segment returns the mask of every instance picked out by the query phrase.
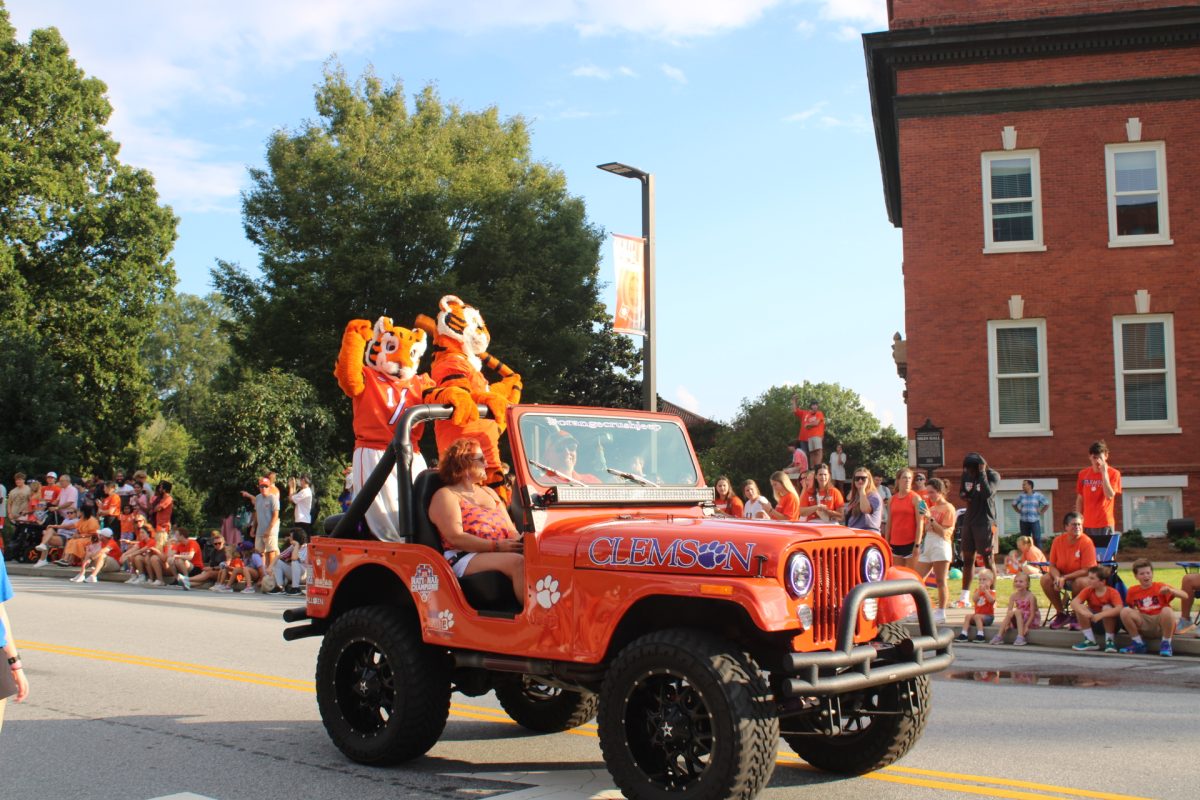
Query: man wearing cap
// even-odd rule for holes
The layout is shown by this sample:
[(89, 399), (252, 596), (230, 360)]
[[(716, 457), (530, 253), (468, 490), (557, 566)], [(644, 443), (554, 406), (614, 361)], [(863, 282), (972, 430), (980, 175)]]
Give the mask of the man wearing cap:
[(273, 487), (270, 479), (264, 476), (258, 480), (259, 495), (251, 495), (243, 490), (242, 495), (253, 502), (255, 506), (256, 522), (255, 551), (262, 554), (265, 569), (269, 570), (279, 551), (278, 540), (280, 503), (278, 490)]
[[(98, 540), (87, 545), (84, 558), (78, 574), (69, 580), (75, 583), (98, 583), (98, 574), (102, 572), (116, 572), (119, 568), (122, 554), (120, 544), (115, 540), (112, 528), (104, 527), (98, 530)], [(89, 566), (92, 573), (87, 574)]]
[(58, 501), (61, 489), (58, 485), (58, 476), (56, 472), (50, 470), (46, 475), (37, 500), (37, 508), (47, 514), (46, 522), (55, 524), (61, 521), (61, 517), (57, 512)]

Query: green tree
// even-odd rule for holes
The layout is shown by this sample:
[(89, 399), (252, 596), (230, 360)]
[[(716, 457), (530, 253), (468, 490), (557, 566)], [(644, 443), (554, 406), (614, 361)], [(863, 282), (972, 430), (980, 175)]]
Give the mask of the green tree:
[(204, 297), (188, 294), (180, 294), (168, 297), (161, 307), (158, 324), (147, 334), (142, 350), (143, 360), (147, 367), (153, 387), (166, 415), (187, 427), (195, 424), (206, 403), (219, 372), (230, 363), (232, 350), (228, 340), (229, 311), (220, 295), (214, 293)]
[[(320, 477), (332, 472), (334, 459), (330, 451), (331, 415), (317, 404), (314, 388), (302, 378), (275, 370), (264, 373), (248, 372), (242, 375), (234, 391), (213, 393), (207, 410), (195, 429), (196, 447), (189, 460), (187, 472), (193, 477), (194, 488), (206, 495), (205, 511), (218, 518), (230, 513), (242, 502), (238, 492), (253, 490), (257, 478), (270, 470), (278, 472), (280, 484), (288, 477), (306, 473)], [(335, 498), (342, 486), (314, 486), (317, 495), (332, 493)]]
[(152, 177), (117, 160), (118, 146), (104, 127), (111, 111), (102, 81), (86, 76), (72, 61), (65, 43), (55, 28), (33, 31), (27, 45), (17, 41), (6, 11), (0, 6), (0, 282), (5, 286), (0, 301), (0, 354), (18, 358), (30, 371), (14, 386), (11, 371), (2, 375), (6, 418), (0, 434), (0, 460), (31, 458), (70, 468), (110, 467), (112, 458), (153, 411), (154, 400), (139, 353), (143, 337), (155, 322), (156, 308), (175, 283), (169, 255), (174, 243), (176, 220), (169, 208), (159, 205)]
[(451, 293), (480, 308), (492, 332), (492, 353), (524, 375), (526, 399), (542, 401), (622, 398), (638, 356), (629, 343), (602, 322), (597, 280), (601, 232), (587, 221), (582, 200), (569, 194), (562, 172), (531, 158), (529, 132), (522, 118), (501, 119), (495, 107), (472, 113), (442, 102), (429, 85), (408, 106), (400, 83), (385, 87), (370, 71), (353, 84), (339, 67), (329, 67), (316, 93), (317, 120), (298, 131), (278, 131), (269, 142), (266, 168), (251, 170), (253, 185), (243, 200), (246, 233), (261, 251), (261, 279), (232, 264), (218, 263), (213, 280), (234, 314), (229, 328), (239, 360), (259, 368), (279, 368), (313, 384), (322, 403), (340, 416), (343, 439), (348, 440), (349, 407), (330, 375), (344, 326), (351, 318), (385, 314), (410, 327), (418, 313), (434, 316), (440, 296)]
[(829, 453), (840, 443), (847, 454), (847, 469), (863, 465), (892, 474), (907, 462), (905, 440), (890, 426), (881, 429), (879, 420), (864, 407), (858, 394), (837, 384), (805, 382), (801, 385), (787, 385), (772, 387), (753, 400), (745, 400), (730, 426), (718, 433), (715, 445), (700, 456), (706, 477), (710, 483), (720, 474), (729, 475), (736, 485), (751, 477), (769, 495), (769, 475), (789, 463), (788, 444), (797, 438), (799, 424), (791, 409), (791, 397), (797, 395), (803, 408), (815, 398), (826, 416), (825, 452)]

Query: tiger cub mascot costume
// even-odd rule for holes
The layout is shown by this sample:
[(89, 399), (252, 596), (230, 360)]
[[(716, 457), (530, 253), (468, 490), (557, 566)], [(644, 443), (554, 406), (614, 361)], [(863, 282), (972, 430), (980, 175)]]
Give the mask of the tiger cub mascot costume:
[[(505, 412), (508, 406), (519, 402), (522, 386), (521, 376), (488, 354), (490, 335), (480, 312), (453, 295), (441, 297), (436, 323), (427, 316), (418, 315), (416, 325), (433, 337), (435, 347), (430, 373), (435, 386), (425, 392), (425, 402), (454, 405), (452, 418), (435, 422), (435, 433), (439, 456), (455, 441), (464, 437), (478, 441), (486, 460), (487, 482), (506, 501), (498, 442), (507, 424)], [(501, 381), (489, 384), (482, 371), (485, 366), (500, 375)], [(492, 419), (480, 419), (477, 408), (481, 403), (492, 412)]]
[[(380, 317), (374, 324), (364, 319), (351, 320), (345, 328), (334, 374), (342, 391), (352, 399), (355, 446), (351, 472), (353, 492), (357, 494), (391, 443), (398, 419), (407, 408), (421, 403), (424, 392), (434, 385), (428, 376), (417, 374), (417, 366), (428, 345), (425, 332), (394, 326), (390, 317)], [(372, 531), (381, 538), (394, 539), (398, 537), (398, 491), (396, 474), (394, 470), (366, 513), (366, 520)], [(414, 446), (412, 472), (414, 477), (427, 467), (418, 448)], [(418, 426), (411, 431), (414, 444), (419, 441), (424, 426)]]

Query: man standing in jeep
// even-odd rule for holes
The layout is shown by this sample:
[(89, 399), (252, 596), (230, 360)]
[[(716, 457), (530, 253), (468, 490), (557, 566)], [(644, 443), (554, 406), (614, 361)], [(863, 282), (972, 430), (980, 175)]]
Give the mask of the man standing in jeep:
[(967, 607), (970, 602), (970, 590), (977, 554), (983, 557), (985, 567), (995, 574), (994, 535), (997, 519), (995, 504), (995, 496), (1000, 480), (998, 472), (989, 468), (981, 454), (971, 451), (964, 458), (959, 495), (967, 503), (961, 526), (961, 546), (963, 559), (962, 576), (962, 594), (954, 607)]

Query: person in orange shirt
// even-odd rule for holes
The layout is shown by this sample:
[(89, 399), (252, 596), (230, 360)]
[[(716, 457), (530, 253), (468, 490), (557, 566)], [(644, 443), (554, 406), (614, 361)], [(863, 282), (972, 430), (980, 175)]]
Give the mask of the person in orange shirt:
[(906, 466), (898, 472), (895, 481), (896, 490), (889, 502), (887, 527), (885, 537), (890, 544), (896, 566), (911, 568), (916, 564), (915, 547), (923, 538), (927, 512), (927, 505), (921, 497), (911, 489), (913, 471)]
[(715, 484), (714, 504), (717, 515), (739, 518), (743, 517), (744, 504), (732, 490), (731, 483), (727, 476), (719, 476)]
[(1169, 605), (1174, 598), (1184, 599), (1186, 595), (1181, 590), (1153, 580), (1153, 567), (1150, 561), (1144, 558), (1133, 562), (1133, 572), (1138, 584), (1129, 588), (1126, 595), (1126, 607), (1121, 611), (1120, 618), (1131, 637), (1131, 643), (1119, 652), (1131, 654), (1144, 654), (1148, 650), (1142, 635), (1161, 637), (1160, 656), (1167, 657), (1173, 656), (1172, 638), (1176, 628), (1175, 613)]
[(800, 499), (794, 485), (783, 471), (777, 471), (771, 475), (770, 480), (776, 505), (774, 509), (767, 506), (765, 510), (769, 518), (777, 520), (794, 522), (799, 520), (800, 514)]
[(65, 543), (63, 559), (55, 563), (59, 566), (75, 566), (84, 561), (87, 549), (91, 545), (96, 543), (96, 538), (101, 526), (95, 515), (95, 509), (90, 506), (85, 506), (78, 513), (82, 514), (75, 528), (75, 536)]
[(1116, 652), (1115, 637), (1116, 625), (1125, 605), (1117, 589), (1106, 584), (1108, 569), (1098, 565), (1089, 568), (1084, 580), (1087, 586), (1072, 600), (1071, 609), (1077, 619), (1084, 638), (1071, 647), (1076, 651), (1099, 650), (1100, 646), (1096, 640), (1093, 625), (1102, 624), (1105, 632), (1104, 652)]
[(800, 409), (797, 402), (798, 396), (792, 395), (792, 407), (793, 413), (800, 421), (800, 429), (798, 437), (807, 444), (810, 463), (814, 465), (822, 463), (823, 457), (823, 440), (825, 433), (825, 416), (819, 407), (819, 403), (814, 399), (810, 401), (808, 410)]
[(1077, 479), (1075, 511), (1083, 514), (1083, 532), (1089, 536), (1111, 534), (1115, 528), (1115, 496), (1121, 493), (1121, 473), (1108, 465), (1109, 451), (1105, 442), (1101, 440), (1093, 443), (1089, 449), (1090, 466), (1080, 471)]
[(165, 558), (152, 558), (152, 571), (160, 576), (173, 577), (178, 585), (185, 591), (191, 590), (190, 579), (203, 571), (204, 566), (201, 546), (198, 542), (189, 538), (185, 529), (177, 527), (173, 532), (173, 537)]
[(164, 480), (158, 483), (150, 504), (150, 512), (153, 516), (160, 548), (164, 546), (164, 534), (170, 534), (174, 501), (170, 493), (173, 487), (170, 481)]
[(842, 509), (845, 503), (842, 493), (833, 485), (830, 467), (826, 464), (820, 464), (813, 473), (813, 482), (801, 496), (800, 515), (814, 521), (838, 522), (842, 520)]
[(119, 526), (121, 510), (121, 499), (116, 490), (118, 485), (114, 482), (108, 482), (97, 488), (99, 492), (97, 499), (97, 514), (101, 519), (102, 524), (106, 527), (115, 528)]
[[(97, 540), (87, 546), (86, 552), (78, 574), (69, 580), (75, 583), (97, 583), (99, 572), (113, 572), (118, 570), (121, 557), (120, 544), (114, 540), (112, 528), (104, 527), (99, 529), (97, 536)], [(91, 566), (91, 575), (87, 574)]]
[(1071, 622), (1063, 607), (1062, 592), (1067, 588), (1076, 593), (1081, 592), (1086, 586), (1084, 578), (1089, 568), (1097, 565), (1095, 546), (1090, 537), (1083, 532), (1083, 516), (1076, 512), (1068, 512), (1064, 518), (1064, 533), (1053, 539), (1049, 560), (1049, 570), (1041, 576), (1040, 582), (1044, 593), (1055, 609), (1056, 615), (1048, 627), (1054, 629), (1061, 628)]

